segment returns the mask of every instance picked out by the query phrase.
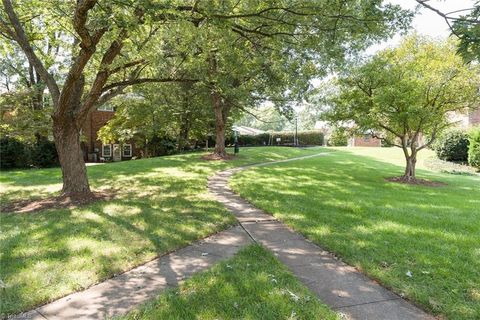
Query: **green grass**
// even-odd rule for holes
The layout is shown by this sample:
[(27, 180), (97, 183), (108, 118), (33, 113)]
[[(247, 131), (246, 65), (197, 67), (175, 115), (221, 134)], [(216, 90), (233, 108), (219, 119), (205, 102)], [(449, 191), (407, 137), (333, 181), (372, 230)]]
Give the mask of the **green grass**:
[(213, 267), (209, 271), (195, 275), (184, 283), (177, 289), (168, 291), (160, 295), (159, 298), (132, 312), (122, 319), (176, 319), (180, 320), (197, 319), (205, 320), (210, 319), (309, 319), (338, 319), (337, 315), (321, 302), (306, 288), (268, 251), (257, 245), (252, 245), (242, 250), (234, 257)]
[[(209, 195), (206, 189), (207, 177), (219, 170), (248, 163), (254, 163), (316, 153), (321, 149), (300, 150), (291, 148), (242, 148), (239, 158), (226, 162), (201, 160), (198, 153), (114, 163), (88, 167), (89, 178), (94, 189), (111, 188), (119, 189), (116, 200), (99, 202), (75, 209), (55, 209), (29, 214), (0, 214), (1, 223), (0, 242), (0, 279), (6, 284), (6, 288), (0, 290), (0, 314), (4, 315), (27, 310), (70, 293), (84, 288), (151, 259), (156, 256), (183, 246), (235, 223), (234, 217)], [(25, 170), (2, 172), (0, 176), (1, 202), (23, 199), (35, 199), (53, 195), (61, 189), (61, 174), (59, 168), (36, 170)]]
[[(461, 176), (422, 170), (418, 170), (419, 177), (447, 183), (444, 187), (435, 187), (416, 186), (386, 182), (384, 178), (403, 174), (403, 162), (401, 150), (393, 148), (347, 148), (334, 150), (327, 156), (255, 168), (240, 173), (231, 180), (232, 187), (255, 205), (271, 213), (324, 248), (334, 252), (348, 262), (397, 292), (404, 295), (434, 314), (440, 314), (450, 319), (480, 319), (480, 178), (476, 176)], [(408, 271), (412, 273), (412, 277), (407, 276)], [(421, 158), (419, 168), (423, 167)]]

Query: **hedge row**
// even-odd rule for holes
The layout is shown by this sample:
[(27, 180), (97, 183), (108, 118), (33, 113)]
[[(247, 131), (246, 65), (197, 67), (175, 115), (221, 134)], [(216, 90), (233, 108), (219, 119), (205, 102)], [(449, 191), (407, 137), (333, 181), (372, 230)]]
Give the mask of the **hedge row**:
[[(240, 146), (252, 146), (275, 145), (294, 145), (295, 132), (288, 132), (279, 132), (265, 133), (257, 135), (242, 135), (238, 136), (238, 142)], [(313, 130), (311, 131), (298, 131), (298, 141), (299, 145), (303, 146), (312, 145), (323, 145), (324, 141), (324, 137), (322, 132)], [(233, 135), (228, 137), (226, 141), (227, 145), (234, 145), (234, 139)]]
[(24, 168), (35, 167), (47, 167), (58, 166), (59, 162), (57, 152), (54, 143), (44, 138), (39, 138), (33, 145), (24, 143), (14, 138), (6, 137), (0, 138), (0, 169)]

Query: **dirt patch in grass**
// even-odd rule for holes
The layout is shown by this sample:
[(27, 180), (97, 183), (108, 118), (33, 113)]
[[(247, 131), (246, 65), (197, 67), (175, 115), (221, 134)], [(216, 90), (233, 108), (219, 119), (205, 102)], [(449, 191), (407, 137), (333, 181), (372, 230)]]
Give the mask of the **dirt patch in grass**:
[(418, 185), (426, 186), (431, 187), (442, 187), (447, 185), (446, 183), (437, 181), (432, 181), (424, 179), (408, 179), (402, 176), (398, 177), (395, 177), (385, 178), (386, 181), (405, 184)]
[(200, 158), (203, 160), (208, 160), (206, 161), (217, 160), (232, 160), (236, 158), (235, 155), (229, 154), (223, 157), (217, 154), (213, 153), (211, 154), (205, 155)]
[(109, 190), (107, 191), (93, 192), (89, 195), (71, 196), (60, 195), (43, 199), (31, 200), (23, 200), (7, 203), (2, 203), (0, 207), (0, 213), (30, 213), (48, 209), (56, 209), (67, 208), (71, 209), (98, 201), (106, 200), (110, 200), (114, 198), (116, 194), (116, 190)]

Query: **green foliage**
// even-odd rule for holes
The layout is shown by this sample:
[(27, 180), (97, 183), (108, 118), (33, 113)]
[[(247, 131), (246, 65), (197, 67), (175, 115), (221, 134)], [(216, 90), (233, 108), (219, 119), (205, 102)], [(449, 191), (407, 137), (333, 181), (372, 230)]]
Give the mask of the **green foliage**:
[[(404, 39), (397, 48), (384, 50), (365, 62), (347, 69), (338, 78), (338, 91), (329, 100), (331, 108), (325, 114), (326, 119), (343, 126), (354, 125), (355, 130), (361, 132), (371, 131), (389, 143), (404, 148), (407, 163), (405, 178), (414, 178), (415, 168), (413, 159), (417, 156), (417, 152), (431, 145), (439, 134), (452, 124), (449, 118), (450, 112), (462, 112), (479, 100), (478, 87), (480, 80), (480, 74), (477, 64), (465, 65), (461, 57), (456, 54), (456, 43), (452, 40), (441, 42), (414, 34)], [(420, 144), (418, 139), (421, 134), (424, 138), (424, 144)]]
[(468, 135), (465, 131), (457, 129), (453, 129), (448, 131), (441, 135), (435, 144), (434, 148), (439, 159), (447, 161), (451, 161), (466, 162), (468, 158), (468, 147), (469, 143), (468, 139)]
[(347, 133), (345, 129), (340, 127), (334, 127), (331, 134), (329, 139), (328, 140), (328, 145), (333, 146), (347, 146), (348, 142), (348, 137)]
[[(162, 84), (155, 87), (149, 86), (144, 86), (133, 88), (129, 97), (123, 97), (112, 100), (112, 104), (116, 106), (116, 114), (99, 132), (99, 137), (103, 142), (116, 141), (127, 141), (131, 139), (136, 140), (136, 145), (149, 148), (154, 154), (169, 154), (173, 151), (166, 149), (176, 148), (181, 150), (190, 148), (193, 141), (198, 140), (204, 140), (209, 132), (213, 131), (212, 126), (213, 112), (205, 94), (197, 85), (173, 84)], [(172, 146), (158, 144), (161, 139), (167, 139)], [(159, 153), (156, 150), (165, 149)]]
[(480, 125), (479, 127), (473, 128), (469, 133), (469, 142), (468, 157), (468, 161), (469, 165), (480, 169)]
[(364, 131), (371, 130), (381, 133), (390, 133), (398, 138), (413, 141), (416, 134), (423, 133), (427, 138), (427, 143), (432, 143), (437, 135), (449, 124), (448, 113), (452, 111), (460, 111), (473, 104), (478, 98), (479, 73), (477, 67), (465, 65), (460, 57), (455, 54), (455, 42), (439, 42), (414, 35), (406, 39), (396, 48), (383, 51), (361, 65), (350, 68), (338, 79), (340, 93), (331, 99), (333, 107), (327, 114), (327, 119), (337, 122), (354, 121), (357, 128)]
[(47, 139), (43, 137), (39, 137), (35, 143), (31, 148), (31, 160), (32, 166), (40, 168), (54, 167), (59, 165), (59, 161), (57, 151), (54, 142)]
[[(298, 131), (297, 136), (298, 144), (302, 146), (314, 145), (319, 146), (323, 145), (324, 139), (323, 132), (314, 130), (308, 131)], [(292, 131), (288, 132), (276, 132), (272, 134), (273, 142), (275, 144), (276, 138), (281, 138), (281, 144), (294, 144), (295, 132)]]
[(169, 155), (175, 153), (176, 147), (175, 141), (172, 137), (164, 136), (160, 137), (155, 135), (147, 142), (145, 148), (148, 152), (149, 156), (157, 157), (158, 156)]
[(52, 120), (49, 113), (53, 109), (47, 105), (42, 105), (41, 109), (37, 109), (32, 103), (35, 92), (29, 89), (6, 92), (0, 95), (0, 110), (1, 114), (0, 125), (0, 136), (4, 137), (8, 136), (13, 137), (25, 143), (34, 143), (38, 135), (43, 136), (49, 136), (52, 132)]
[[(238, 142), (240, 146), (256, 146), (279, 145), (285, 145), (289, 146), (294, 145), (294, 141), (295, 131), (283, 131), (281, 132), (276, 132), (266, 133), (255, 135), (244, 135), (238, 136)], [(311, 130), (309, 131), (298, 131), (298, 142), (300, 146), (307, 146), (312, 145), (319, 146), (323, 145), (324, 139), (323, 132), (315, 130)], [(234, 141), (233, 135), (230, 135), (226, 141), (228, 144), (232, 145)], [(278, 137), (281, 141), (276, 141)]]
[(24, 168), (28, 167), (30, 161), (30, 157), (29, 152), (26, 145), (14, 138), (4, 137), (0, 139), (0, 169)]
[(27, 143), (14, 138), (4, 137), (0, 139), (1, 147), (0, 155), (1, 169), (22, 168), (36, 167), (41, 168), (56, 166), (59, 164), (58, 156), (54, 142), (50, 141), (44, 137), (38, 137), (34, 143)]
[[(270, 133), (261, 133), (263, 134), (253, 135), (240, 135), (237, 137), (238, 141), (239, 146), (266, 146), (271, 144), (271, 137)], [(234, 144), (234, 134), (229, 134), (231, 135), (227, 136), (226, 142), (229, 146)]]
[(477, 0), (475, 4), (473, 5), (473, 9), (471, 13), (463, 16), (455, 20), (452, 26), (452, 30), (456, 36), (460, 38), (458, 49), (458, 51), (467, 62), (474, 61), (480, 62), (480, 1)]

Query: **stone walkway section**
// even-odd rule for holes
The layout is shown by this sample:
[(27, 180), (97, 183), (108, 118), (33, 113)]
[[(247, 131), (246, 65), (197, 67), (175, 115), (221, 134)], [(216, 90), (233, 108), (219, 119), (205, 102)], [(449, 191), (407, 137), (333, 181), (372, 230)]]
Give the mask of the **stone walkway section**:
[[(223, 171), (210, 178), (208, 184), (209, 191), (235, 215), (244, 229), (254, 240), (270, 250), (313, 292), (326, 304), (345, 315), (347, 319), (370, 320), (382, 319), (395, 320), (408, 320), (435, 319), (392, 292), (386, 289), (370, 279), (354, 268), (338, 260), (331, 254), (325, 251), (268, 214), (250, 204), (232, 191), (228, 185), (228, 181), (235, 173), (253, 167), (252, 165)], [(289, 159), (275, 162), (260, 164), (265, 165), (327, 155), (325, 152), (315, 155)]]
[(205, 271), (219, 261), (234, 256), (243, 247), (252, 243), (251, 239), (240, 226), (234, 226), (229, 229), (206, 238), (194, 244), (158, 258), (99, 284), (93, 286), (83, 291), (77, 292), (28, 312), (13, 317), (13, 319), (33, 319), (37, 320), (54, 319), (93, 319), (97, 320), (118, 315), (124, 314), (139, 304), (155, 297), (162, 291), (168, 288), (178, 287), (179, 282), (191, 276), (196, 272)]

